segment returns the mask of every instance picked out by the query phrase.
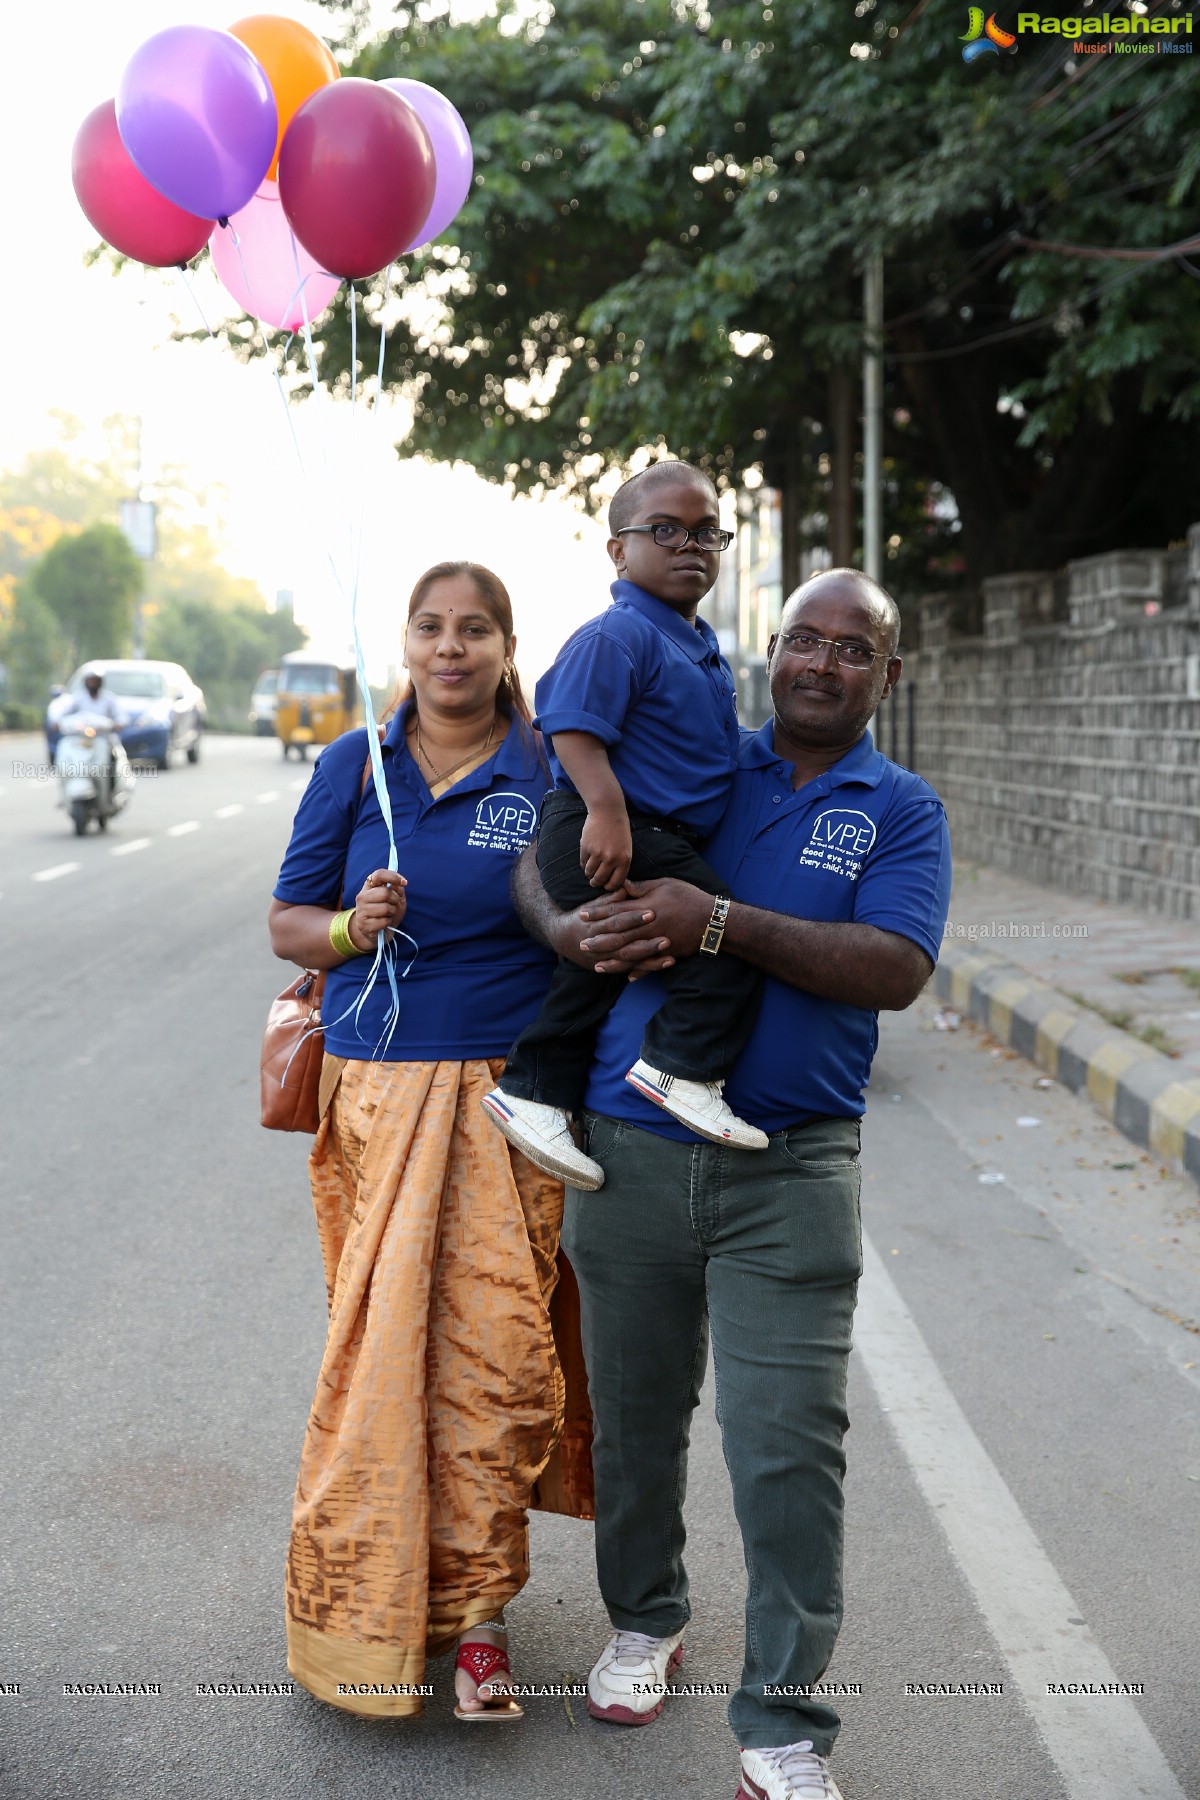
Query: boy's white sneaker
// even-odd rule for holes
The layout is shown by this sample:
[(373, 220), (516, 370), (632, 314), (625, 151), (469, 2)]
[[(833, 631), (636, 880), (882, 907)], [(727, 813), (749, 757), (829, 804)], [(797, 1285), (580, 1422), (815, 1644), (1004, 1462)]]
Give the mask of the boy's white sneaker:
[(661, 1715), (669, 1677), (683, 1659), (682, 1631), (660, 1639), (631, 1631), (615, 1631), (587, 1678), (587, 1703), (590, 1716), (610, 1722), (636, 1726), (649, 1724)]
[(776, 1748), (741, 1750), (741, 1780), (735, 1800), (843, 1800), (840, 1790), (829, 1772), (828, 1759), (815, 1753), (811, 1741), (803, 1741)]
[(601, 1188), (606, 1180), (603, 1168), (579, 1149), (572, 1138), (566, 1114), (563, 1110), (509, 1094), (499, 1087), (483, 1098), (481, 1104), (509, 1141), (540, 1169), (574, 1188), (591, 1192)]
[(722, 1082), (701, 1083), (672, 1076), (639, 1059), (627, 1073), (625, 1080), (645, 1097), (658, 1105), (699, 1136), (709, 1141), (743, 1149), (765, 1150), (769, 1142), (768, 1135), (736, 1116), (722, 1098)]

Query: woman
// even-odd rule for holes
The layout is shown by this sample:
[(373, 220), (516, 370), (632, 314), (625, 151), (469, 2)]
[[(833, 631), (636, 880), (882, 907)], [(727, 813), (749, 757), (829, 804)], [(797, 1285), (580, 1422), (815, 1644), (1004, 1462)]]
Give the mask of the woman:
[[(538, 1010), (553, 958), (524, 934), (508, 898), (513, 859), (531, 839), (548, 775), (515, 674), (511, 605), (503, 584), (486, 569), (462, 561), (436, 565), (418, 580), (409, 605), (404, 654), (411, 685), (380, 747), (401, 872), (389, 874), (387, 833), (369, 769), (366, 732), (347, 733), (320, 756), (298, 811), (269, 915), (273, 951), (284, 960), (327, 971), (320, 1125), (309, 1164), (330, 1305), (329, 1332), (298, 1476), (286, 1585), (289, 1670), (315, 1695), (349, 1711), (389, 1717), (419, 1713), (426, 1658), (459, 1646), (455, 1679), (459, 1718), (516, 1718), (502, 1609), (528, 1578), (527, 1505), (564, 1424), (564, 1384), (547, 1311), (554, 1286), (563, 1189), (511, 1149), (487, 1124), (479, 1102), (495, 1081), (515, 1028)], [(576, 1429), (556, 1509), (588, 1516), (586, 1428)], [(392, 932), (399, 1017), (389, 1026), (392, 993), (382, 971), (364, 1000), (380, 932)]]

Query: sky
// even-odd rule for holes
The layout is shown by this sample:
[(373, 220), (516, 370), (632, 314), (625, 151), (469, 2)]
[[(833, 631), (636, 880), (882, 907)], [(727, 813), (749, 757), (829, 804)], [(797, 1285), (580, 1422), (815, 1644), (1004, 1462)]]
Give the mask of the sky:
[[(152, 33), (179, 22), (226, 27), (253, 9), (198, 0), (61, 0), (50, 10), (20, 4), (6, 9), (5, 57), (0, 75), (0, 158), (7, 175), (0, 268), (0, 467), (13, 468), (29, 450), (57, 441), (52, 410), (66, 411), (96, 433), (103, 417), (122, 412), (143, 417), (143, 472), (151, 499), (156, 469), (176, 463), (201, 487), (216, 482), (226, 488), (224, 562), (233, 573), (253, 578), (270, 600), (281, 588), (294, 592), (296, 616), (320, 646), (343, 648), (350, 640), (349, 599), (357, 567), (360, 629), (372, 678), (382, 679), (398, 657), (404, 603), (421, 570), (446, 557), (468, 557), (496, 569), (513, 597), (521, 672), (531, 681), (574, 627), (606, 602), (610, 575), (603, 528), (560, 498), (540, 503), (511, 497), (466, 469), (398, 460), (387, 436), (396, 419), (332, 403), (286, 407), (264, 362), (245, 367), (217, 342), (171, 343), (172, 328), (194, 329), (227, 305), (203, 255), (189, 289), (178, 272), (128, 269), (119, 277), (83, 261), (98, 237), (77, 206), (70, 180), (71, 146), (80, 124), (95, 105), (112, 96), (129, 57)], [(323, 32), (328, 17), (300, 0), (281, 0), (269, 9)], [(360, 336), (364, 363), (373, 361), (379, 345)]]

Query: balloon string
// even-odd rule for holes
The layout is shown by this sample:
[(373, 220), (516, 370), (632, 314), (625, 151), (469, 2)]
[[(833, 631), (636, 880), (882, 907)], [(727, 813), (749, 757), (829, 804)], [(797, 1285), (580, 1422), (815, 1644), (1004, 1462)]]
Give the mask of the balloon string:
[(178, 272), (206, 331), (211, 339), (216, 342), (215, 335), (191, 283), (189, 272), (186, 266), (179, 265)]
[[(391, 802), (383, 769), (380, 742), (357, 617), (362, 539), (361, 530), (350, 592), (348, 596), (336, 559), (326, 544), (326, 555), (337, 590), (349, 604), (356, 671), (363, 702), (369, 755), (374, 788), (389, 840), (388, 870), (398, 871), (398, 856), (393, 830)], [(361, 1011), (382, 973), (388, 984), (389, 1002), (382, 1033), (375, 1050), (386, 1053), (401, 1015), (396, 966), (398, 955), (397, 940), (403, 936), (412, 946), (412, 954), (398, 978), (406, 978), (420, 949), (415, 940), (403, 932), (391, 934), (379, 934), (374, 960), (361, 993), (353, 1007), (357, 1030)], [(321, 391), (305, 297), (301, 294), (303, 330), (313, 397), (318, 397)], [(276, 384), (288, 416), (289, 427), (308, 493), (313, 492), (278, 373), (273, 361)], [(351, 283), (352, 360), (356, 359), (356, 332), (354, 322), (354, 289)], [(383, 366), (384, 344), (381, 337), (380, 370)], [(381, 320), (381, 334), (386, 329)], [(352, 393), (356, 392), (352, 377)]]
[[(351, 389), (350, 442), (352, 449), (351, 463), (353, 467), (355, 459), (352, 450), (358, 446), (357, 417), (357, 294), (355, 284), (352, 279), (349, 284), (349, 306), (351, 337), (351, 355), (350, 359)], [(350, 564), (354, 571), (352, 592), (357, 600), (358, 579), (362, 555), (356, 553), (356, 538), (352, 506), (347, 513), (347, 525), (349, 536), (349, 554)], [(358, 471), (361, 479), (363, 470)], [(358, 540), (361, 545), (361, 532)]]
[[(376, 793), (389, 836), (389, 870), (398, 870), (398, 858), (391, 825), (391, 805), (384, 776), (373, 703), (367, 678), (364, 654), (357, 622), (357, 609), (359, 582), (359, 566), (355, 564), (351, 590), (348, 595), (333, 554), (327, 548), (326, 553), (339, 593), (349, 604), (356, 668), (368, 730), (368, 745)], [(315, 360), (310, 323), (302, 295), (301, 300), (304, 319), (304, 340), (309, 363), (310, 379), (314, 396), (320, 392), (320, 379)]]
[[(336, 1024), (353, 1012), (356, 1030), (361, 1037), (360, 1014), (382, 972), (389, 990), (389, 1004), (375, 1052), (385, 1057), (401, 1015), (397, 981), (406, 979), (419, 953), (419, 943), (398, 927), (377, 936), (375, 956), (362, 992), (332, 1024)], [(360, 568), (356, 563), (350, 600), (351, 621), (357, 675), (363, 698), (373, 783), (388, 837), (388, 869), (398, 871), (398, 856), (394, 837), (391, 804), (384, 776), (379, 738), (357, 622), (357, 608)], [(264, 350), (281, 403), (303, 483), (311, 504), (316, 505), (311, 480), (295, 428), (293, 413), (283, 387), (277, 359), (263, 329), (262, 336)], [(296, 294), (300, 297), (313, 391), (317, 394), (319, 387), (302, 279)], [(192, 286), (186, 267), (178, 271), (211, 340), (217, 341)], [(382, 312), (376, 412), (381, 401), (386, 335)], [(347, 596), (336, 560), (326, 543), (326, 555), (335, 584), (344, 601)], [(412, 946), (410, 956), (397, 977), (400, 939)], [(391, 283), (392, 265), (388, 266), (384, 302)], [(361, 558), (362, 532), (360, 528), (359, 553)]]
[[(377, 385), (373, 409), (368, 398), (364, 403), (371, 417), (379, 417), (382, 413), (383, 375), (385, 360), (386, 334), (385, 314), (394, 266), (390, 263), (386, 272), (383, 293), (380, 306), (380, 343), (377, 373)], [(358, 594), (365, 532), (368, 484), (364, 479), (360, 484), (360, 506), (357, 539), (357, 556), (355, 565), (353, 589), (356, 603)]]
[(353, 280), (349, 283), (350, 297), (351, 356), (350, 370), (351, 374), (351, 401), (352, 413), (356, 404), (357, 392), (356, 376), (357, 370), (357, 298), (355, 285)]
[[(253, 285), (249, 277), (242, 254), (242, 248), (240, 236), (236, 230), (228, 221), (224, 221), (224, 228), (230, 232), (231, 238), (237, 257), (243, 283), (247, 294), (253, 299), (254, 293)], [(262, 334), (264, 345), (266, 345), (265, 330)]]

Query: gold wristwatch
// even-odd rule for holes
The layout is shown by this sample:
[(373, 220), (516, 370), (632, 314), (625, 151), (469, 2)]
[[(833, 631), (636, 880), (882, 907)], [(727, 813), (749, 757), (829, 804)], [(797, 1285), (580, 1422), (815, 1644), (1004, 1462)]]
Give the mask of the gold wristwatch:
[(716, 899), (710, 919), (704, 931), (699, 948), (702, 954), (716, 955), (719, 950), (722, 942), (731, 903), (731, 898), (722, 896)]

